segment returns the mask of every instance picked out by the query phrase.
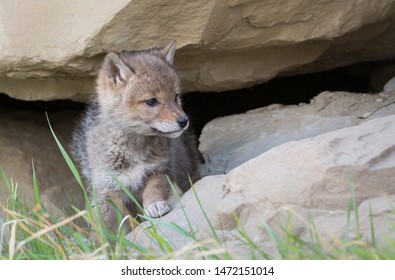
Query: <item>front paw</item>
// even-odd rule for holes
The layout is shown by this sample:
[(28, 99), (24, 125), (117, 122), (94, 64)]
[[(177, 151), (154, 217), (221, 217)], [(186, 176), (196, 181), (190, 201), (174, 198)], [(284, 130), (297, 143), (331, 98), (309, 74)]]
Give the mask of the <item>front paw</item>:
[(167, 202), (165, 201), (158, 201), (156, 202), (151, 204), (144, 208), (146, 214), (151, 217), (153, 218), (157, 218), (162, 216), (169, 212), (170, 210), (170, 208)]

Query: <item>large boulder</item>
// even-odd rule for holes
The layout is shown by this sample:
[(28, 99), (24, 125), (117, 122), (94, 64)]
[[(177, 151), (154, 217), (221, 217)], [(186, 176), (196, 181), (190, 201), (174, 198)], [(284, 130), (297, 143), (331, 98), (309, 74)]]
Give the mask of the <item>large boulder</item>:
[(204, 175), (210, 175), (226, 173), (234, 168), (274, 147), (287, 142), (315, 136), (327, 132), (346, 127), (355, 125), (374, 118), (395, 114), (395, 92), (383, 92), (379, 94), (360, 94), (345, 92), (322, 92), (308, 104), (302, 104), (291, 106), (274, 105), (250, 111), (246, 113), (218, 118), (205, 125), (200, 138), (200, 150), (205, 158)]
[[(183, 235), (180, 230), (175, 230), (162, 224), (175, 223), (196, 236), (197, 241), (214, 251), (226, 248), (234, 258), (251, 258), (249, 242), (240, 233), (240, 227), (234, 215), (238, 216), (239, 222), (249, 237), (261, 249), (273, 257), (278, 257), (279, 253), (273, 240), (265, 228), (269, 227), (282, 238), (283, 227), (288, 228), (291, 233), (308, 242), (318, 236), (324, 250), (329, 250), (345, 237), (354, 238), (360, 235), (363, 241), (372, 241), (372, 225), (378, 246), (384, 246), (387, 237), (395, 238), (393, 229), (395, 194), (395, 115), (368, 120), (362, 124), (325, 133), (315, 137), (286, 143), (272, 149), (232, 170), (229, 174), (205, 177), (194, 186), (202, 205), (201, 209), (194, 194), (190, 189), (181, 199), (183, 210), (179, 204), (168, 214), (162, 218), (156, 230), (179, 252), (188, 252), (190, 257), (198, 257), (200, 253), (191, 249), (196, 247), (196, 241)], [(144, 222), (128, 238), (142, 245), (158, 249), (144, 229), (150, 225)], [(204, 214), (205, 212), (222, 244), (218, 244)], [(349, 208), (354, 200), (357, 206)], [(216, 253), (221, 255), (221, 250)]]
[(391, 58), (395, 57), (395, 0), (381, 1), (338, 0), (324, 1), (305, 0), (301, 1), (216, 0), (212, 1), (158, 1), (154, 2), (125, 0), (113, 2), (81, 1), (50, 1), (31, 2), (18, 0), (14, 1), (1, 1), (0, 7), (0, 91), (18, 99), (33, 100), (49, 100), (70, 98), (76, 100), (85, 100), (92, 89), (96, 69), (106, 51), (135, 50), (164, 45), (175, 38), (178, 47), (175, 62), (183, 77), (185, 91), (221, 91), (245, 87), (266, 81), (278, 75), (319, 71), (353, 63)]

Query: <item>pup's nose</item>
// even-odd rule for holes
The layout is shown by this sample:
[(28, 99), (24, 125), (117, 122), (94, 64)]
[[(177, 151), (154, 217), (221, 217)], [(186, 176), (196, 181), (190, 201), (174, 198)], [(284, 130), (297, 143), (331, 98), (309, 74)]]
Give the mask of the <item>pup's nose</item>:
[(181, 116), (177, 118), (177, 121), (180, 127), (183, 128), (187, 126), (188, 125), (188, 121), (189, 121), (187, 116), (183, 115), (185, 116)]

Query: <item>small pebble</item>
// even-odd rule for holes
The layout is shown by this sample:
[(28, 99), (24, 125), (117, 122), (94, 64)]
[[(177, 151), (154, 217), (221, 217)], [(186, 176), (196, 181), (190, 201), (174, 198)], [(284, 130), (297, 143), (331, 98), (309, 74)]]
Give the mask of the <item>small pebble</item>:
[(374, 101), (377, 103), (383, 103), (383, 98), (378, 98)]

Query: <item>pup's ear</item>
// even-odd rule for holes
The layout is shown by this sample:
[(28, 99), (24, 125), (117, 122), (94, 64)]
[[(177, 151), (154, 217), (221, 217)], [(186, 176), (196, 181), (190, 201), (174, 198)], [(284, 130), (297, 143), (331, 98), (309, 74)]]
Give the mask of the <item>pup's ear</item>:
[(113, 52), (109, 52), (105, 57), (104, 59), (103, 66), (102, 66), (105, 73), (107, 77), (111, 79), (114, 82), (115, 86), (122, 85), (126, 84), (128, 78), (133, 72), (125, 63), (119, 56), (118, 54)]
[(161, 49), (161, 53), (163, 54), (166, 59), (166, 60), (169, 64), (173, 64), (175, 51), (176, 49), (176, 41), (173, 40), (172, 42), (165, 47)]

